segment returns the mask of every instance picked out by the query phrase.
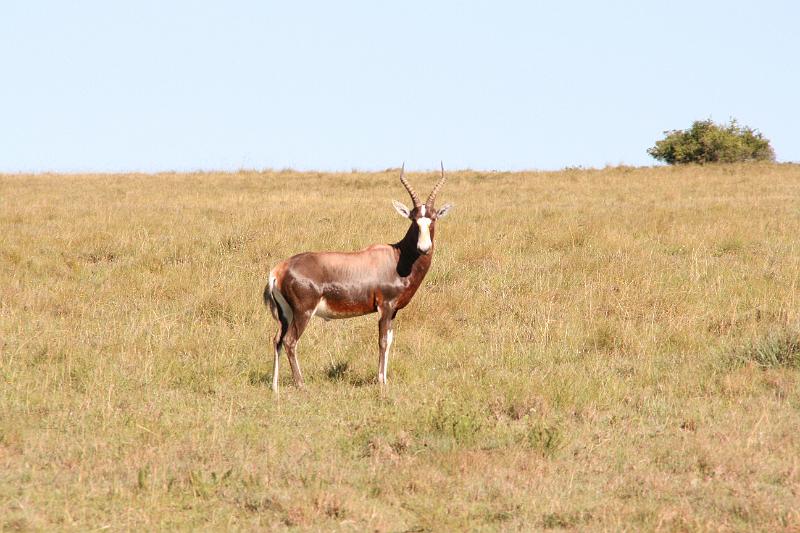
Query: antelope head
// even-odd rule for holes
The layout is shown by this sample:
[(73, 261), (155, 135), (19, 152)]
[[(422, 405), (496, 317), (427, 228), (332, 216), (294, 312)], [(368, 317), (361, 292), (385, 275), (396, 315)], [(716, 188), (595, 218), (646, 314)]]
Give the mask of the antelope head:
[(413, 188), (404, 175), (404, 163), (401, 172), (400, 179), (410, 196), (413, 206), (411, 210), (399, 201), (393, 200), (394, 207), (400, 215), (412, 221), (410, 233), (416, 234), (416, 249), (419, 254), (425, 255), (430, 253), (433, 247), (433, 240), (436, 220), (445, 216), (452, 207), (449, 202), (437, 210), (434, 206), (435, 198), (445, 181), (443, 165), (441, 167), (441, 177), (433, 189), (425, 203), (422, 203)]

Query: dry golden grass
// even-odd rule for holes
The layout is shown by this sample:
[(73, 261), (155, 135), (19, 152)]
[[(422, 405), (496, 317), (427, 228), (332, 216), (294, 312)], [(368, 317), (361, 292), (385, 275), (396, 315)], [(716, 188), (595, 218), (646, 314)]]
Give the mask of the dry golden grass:
[[(613, 530), (798, 530), (800, 526), (800, 249), (800, 167), (792, 164), (648, 169), (620, 168), (528, 173), (454, 172), (440, 197), (457, 207), (438, 227), (434, 266), (410, 307), (399, 314), (387, 388), (377, 387), (377, 327), (375, 317), (311, 324), (298, 349), (308, 389), (296, 390), (283, 363), (280, 398), (270, 394), (269, 340), (276, 326), (260, 300), (268, 269), (279, 259), (309, 249), (348, 250), (399, 238), (407, 228), (388, 203), (405, 197), (396, 172), (335, 174), (262, 172), (131, 175), (5, 175), (0, 183), (0, 529), (239, 529), (284, 528), (394, 531), (548, 529)], [(419, 189), (428, 189), (436, 176), (410, 175)]]

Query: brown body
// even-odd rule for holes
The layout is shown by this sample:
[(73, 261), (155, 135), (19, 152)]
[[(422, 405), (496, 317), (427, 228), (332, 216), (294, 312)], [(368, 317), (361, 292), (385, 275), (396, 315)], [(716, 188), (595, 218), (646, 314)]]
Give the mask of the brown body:
[[(331, 252), (298, 254), (276, 266), (274, 270), (279, 289), (295, 311), (306, 311), (325, 319), (348, 318), (376, 312), (380, 309), (399, 310), (407, 305), (415, 293), (431, 264), (431, 255), (418, 255), (415, 251), (403, 251), (402, 242), (395, 245), (375, 245), (358, 252)], [(405, 273), (400, 267), (404, 262), (410, 266)]]
[(433, 252), (433, 239), (435, 220), (447, 213), (448, 205), (436, 212), (433, 208), (433, 201), (445, 178), (442, 170), (442, 178), (425, 205), (421, 204), (401, 172), (401, 180), (414, 201), (414, 208), (410, 210), (396, 201), (395, 208), (413, 222), (403, 238), (395, 244), (377, 244), (357, 252), (315, 252), (301, 253), (281, 262), (271, 270), (269, 282), (264, 293), (265, 299), (280, 326), (273, 341), (274, 357), (273, 390), (277, 391), (279, 351), (285, 345), (296, 385), (302, 385), (303, 381), (296, 355), (296, 344), (312, 317), (317, 316), (327, 320), (354, 317), (376, 312), (380, 313), (379, 326), (379, 382), (386, 383), (388, 353), (393, 337), (392, 322), (398, 311), (408, 305), (430, 268)]

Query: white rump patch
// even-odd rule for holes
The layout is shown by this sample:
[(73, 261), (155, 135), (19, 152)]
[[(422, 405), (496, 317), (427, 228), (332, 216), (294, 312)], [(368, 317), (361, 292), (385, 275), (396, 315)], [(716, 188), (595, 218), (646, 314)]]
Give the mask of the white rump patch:
[(277, 279), (271, 270), (269, 280), (270, 291), (273, 297), (279, 306), (283, 315), (287, 320), (290, 325), (293, 321), (293, 311), (280, 291), (277, 287)]

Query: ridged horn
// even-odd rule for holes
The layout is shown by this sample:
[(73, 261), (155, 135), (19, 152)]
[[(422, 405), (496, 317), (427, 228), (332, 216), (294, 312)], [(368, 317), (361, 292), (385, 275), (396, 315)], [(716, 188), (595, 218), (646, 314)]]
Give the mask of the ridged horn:
[(432, 210), (433, 206), (436, 196), (446, 180), (444, 172), (443, 164), (444, 163), (440, 162), (441, 168), (441, 177), (430, 194), (425, 204), (427, 209), (428, 210)]
[(416, 208), (422, 205), (418, 196), (404, 175), (404, 162), (401, 168), (400, 180), (408, 192), (411, 198), (415, 208)]

